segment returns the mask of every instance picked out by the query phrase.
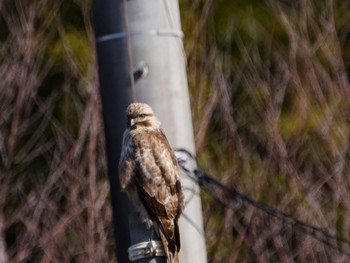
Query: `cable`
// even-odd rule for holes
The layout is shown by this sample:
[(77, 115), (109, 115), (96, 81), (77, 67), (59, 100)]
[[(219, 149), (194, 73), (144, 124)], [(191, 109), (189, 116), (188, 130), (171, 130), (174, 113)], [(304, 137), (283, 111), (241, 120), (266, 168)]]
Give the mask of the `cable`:
[[(312, 237), (327, 246), (341, 253), (350, 257), (350, 253), (339, 246), (343, 244), (350, 247), (350, 240), (331, 234), (326, 230), (304, 222), (287, 213), (271, 207), (264, 203), (249, 197), (238, 191), (234, 188), (231, 188), (223, 184), (208, 174), (202, 171), (198, 168), (191, 172), (185, 165), (186, 161), (191, 160), (195, 161), (197, 164), (196, 158), (188, 151), (184, 149), (177, 149), (176, 152), (180, 167), (187, 176), (198, 183), (200, 187), (212, 196), (224, 206), (230, 209), (238, 209), (238, 205), (233, 207), (226, 202), (224, 197), (218, 194), (218, 190), (219, 190), (225, 193), (237, 202), (237, 200), (241, 204), (244, 202), (264, 212), (269, 215), (279, 219), (289, 224), (293, 224), (302, 232)], [(331, 241), (339, 243), (334, 245)]]
[[(210, 194), (215, 195), (215, 192), (211, 190), (213, 185), (223, 190), (229, 194), (234, 198), (237, 198), (261, 210), (267, 214), (288, 223), (288, 224), (292, 224), (302, 229), (302, 232), (310, 236), (323, 243), (329, 247), (336, 250), (340, 253), (344, 254), (350, 257), (350, 253), (345, 251), (338, 245), (333, 245), (330, 241), (335, 241), (350, 246), (350, 241), (341, 237), (336, 236), (331, 234), (326, 230), (306, 223), (296, 218), (291, 215), (284, 212), (271, 207), (259, 201), (253, 199), (241, 193), (234, 189), (229, 188), (216, 180), (210, 176), (198, 170), (197, 171), (199, 185), (205, 186), (205, 188)], [(217, 195), (215, 199), (218, 199)]]

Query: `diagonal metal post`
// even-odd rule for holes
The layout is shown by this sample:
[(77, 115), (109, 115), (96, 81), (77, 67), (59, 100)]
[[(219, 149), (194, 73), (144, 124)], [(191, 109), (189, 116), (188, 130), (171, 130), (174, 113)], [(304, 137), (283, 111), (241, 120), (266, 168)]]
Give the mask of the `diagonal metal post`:
[(113, 220), (117, 251), (118, 262), (129, 262), (127, 253), (130, 242), (128, 215), (129, 202), (125, 194), (121, 192), (118, 177), (118, 162), (121, 150), (121, 140), (125, 127), (126, 119), (125, 114), (125, 110), (130, 101), (130, 83), (126, 43), (126, 39), (111, 39), (105, 42), (101, 37), (122, 32), (124, 32), (123, 11), (122, 1), (114, 0), (95, 0), (93, 3), (93, 12), (92, 16), (94, 27), (96, 42), (96, 46), (100, 87), (100, 91), (102, 102), (104, 126), (108, 167), (108, 173), (110, 184), (112, 206), (113, 208)]

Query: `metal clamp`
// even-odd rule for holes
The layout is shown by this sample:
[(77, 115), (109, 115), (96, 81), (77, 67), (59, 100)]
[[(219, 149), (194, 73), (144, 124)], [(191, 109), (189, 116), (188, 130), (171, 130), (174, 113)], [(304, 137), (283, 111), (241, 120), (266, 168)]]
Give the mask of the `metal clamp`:
[(133, 262), (137, 260), (152, 257), (157, 257), (166, 256), (165, 253), (162, 242), (158, 241), (151, 240), (149, 241), (142, 242), (131, 246), (128, 248), (129, 260)]

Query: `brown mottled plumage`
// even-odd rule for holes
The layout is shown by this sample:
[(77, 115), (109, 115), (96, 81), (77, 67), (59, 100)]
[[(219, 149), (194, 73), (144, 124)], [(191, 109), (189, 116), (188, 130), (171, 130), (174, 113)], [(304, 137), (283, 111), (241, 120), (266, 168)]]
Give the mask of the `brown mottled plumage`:
[(141, 221), (146, 224), (148, 230), (153, 226), (161, 239), (169, 262), (174, 263), (178, 262), (178, 252), (180, 248), (180, 241), (178, 225), (177, 221), (183, 209), (184, 203), (183, 193), (180, 181), (178, 164), (174, 153), (164, 133), (160, 127), (160, 123), (149, 105), (141, 103), (131, 103), (127, 109), (128, 125), (123, 137), (123, 147), (119, 164), (119, 176), (122, 189), (126, 191), (129, 197), (139, 212)]

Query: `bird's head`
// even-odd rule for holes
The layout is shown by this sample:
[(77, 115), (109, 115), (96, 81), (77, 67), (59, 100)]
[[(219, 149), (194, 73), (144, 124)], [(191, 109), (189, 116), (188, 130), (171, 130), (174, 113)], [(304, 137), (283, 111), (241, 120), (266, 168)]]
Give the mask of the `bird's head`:
[(133, 103), (128, 106), (126, 112), (128, 120), (128, 127), (135, 128), (139, 127), (152, 128), (152, 129), (159, 128), (160, 124), (160, 123), (158, 119), (155, 115), (152, 109), (149, 105), (142, 103)]

